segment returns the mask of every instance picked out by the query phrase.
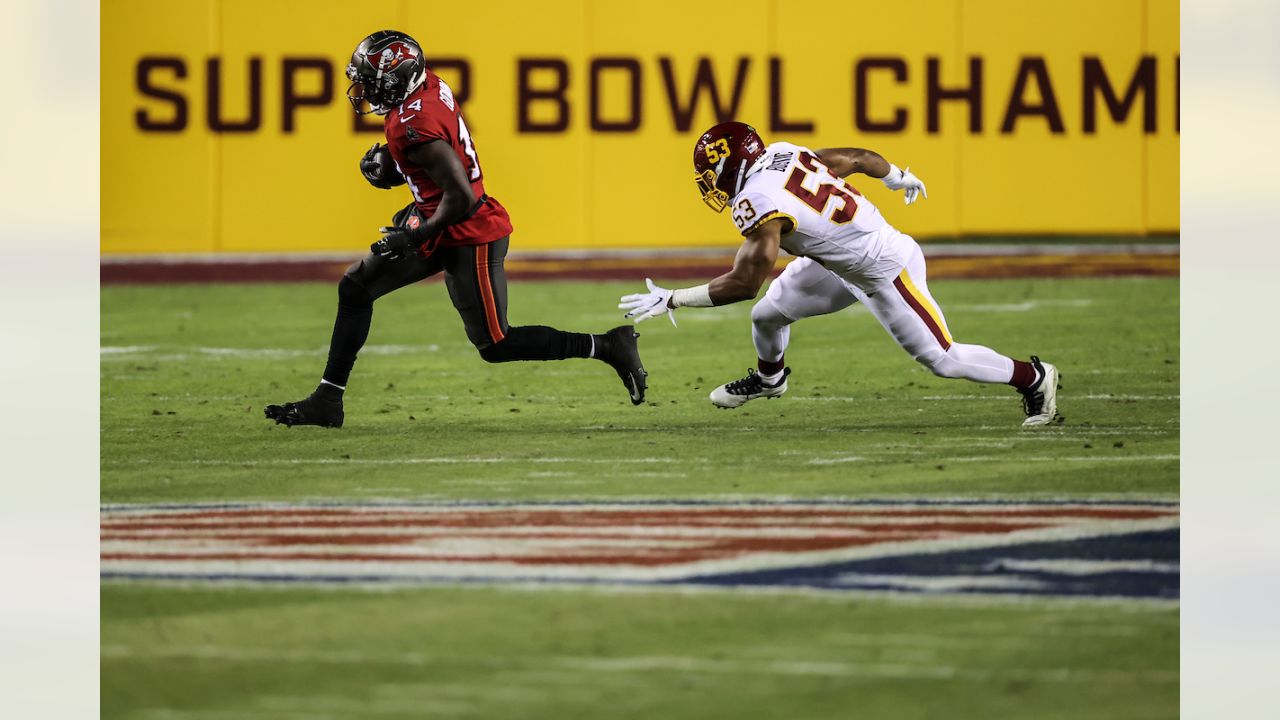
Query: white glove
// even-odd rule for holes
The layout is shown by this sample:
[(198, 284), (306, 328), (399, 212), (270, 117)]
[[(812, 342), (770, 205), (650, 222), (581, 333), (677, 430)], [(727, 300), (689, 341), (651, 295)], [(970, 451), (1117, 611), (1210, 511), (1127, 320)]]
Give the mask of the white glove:
[(889, 173), (881, 180), (890, 190), (905, 190), (904, 201), (906, 205), (910, 205), (921, 195), (927, 199), (927, 191), (923, 182), (907, 169), (901, 170), (892, 164)]
[(651, 279), (646, 278), (648, 292), (621, 296), (618, 308), (628, 310), (624, 317), (633, 318), (636, 323), (667, 313), (675, 327), (674, 309), (669, 304), (673, 291), (657, 286)]

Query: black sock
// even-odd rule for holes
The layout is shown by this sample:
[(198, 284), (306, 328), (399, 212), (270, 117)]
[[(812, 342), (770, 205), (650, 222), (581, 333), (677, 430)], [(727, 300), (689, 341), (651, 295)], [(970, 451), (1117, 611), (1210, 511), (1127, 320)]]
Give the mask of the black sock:
[(481, 357), (490, 362), (500, 362), (542, 360), (559, 360), (571, 358), (586, 358), (590, 356), (592, 348), (592, 336), (582, 333), (572, 333), (545, 326), (521, 326), (509, 328), (502, 342), (480, 350)]
[(339, 302), (323, 379), (338, 386), (346, 386), (358, 353), (366, 341), (370, 330), (373, 306), (373, 299), (362, 287), (345, 277), (339, 285)]
[(313, 395), (326, 400), (341, 400), (344, 392), (344, 388), (325, 382), (321, 382), (318, 386)]

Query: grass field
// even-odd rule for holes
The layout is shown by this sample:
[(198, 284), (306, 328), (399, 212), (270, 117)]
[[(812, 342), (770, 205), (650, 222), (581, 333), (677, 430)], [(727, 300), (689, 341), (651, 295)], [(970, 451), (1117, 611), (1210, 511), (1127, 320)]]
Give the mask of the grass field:
[[(797, 324), (787, 359), (794, 372), (786, 398), (729, 412), (712, 409), (705, 394), (753, 365), (747, 306), (679, 312), (680, 328), (659, 320), (639, 326), (650, 383), (648, 403), (632, 408), (612, 371), (595, 361), (487, 366), (471, 349), (441, 285), (416, 286), (378, 301), (373, 330), (348, 391), (346, 426), (339, 431), (275, 426), (262, 418), (262, 405), (306, 396), (322, 370), (336, 293), (329, 285), (105, 287), (102, 293), (102, 500), (105, 505), (154, 503), (649, 500), (743, 501), (968, 498), (988, 499), (1177, 500), (1179, 442), (1178, 285), (1175, 279), (939, 281), (930, 284), (958, 341), (986, 344), (1018, 357), (1036, 353), (1063, 371), (1062, 425), (1023, 431), (1018, 397), (1010, 389), (937, 379), (897, 349), (869, 315), (858, 309)], [(135, 718), (578, 717), (1157, 718), (1177, 715), (1177, 603), (802, 592), (432, 585), (380, 589), (106, 582), (102, 591), (102, 715)], [(634, 283), (525, 283), (512, 285), (510, 321), (598, 331), (621, 323), (613, 305)]]

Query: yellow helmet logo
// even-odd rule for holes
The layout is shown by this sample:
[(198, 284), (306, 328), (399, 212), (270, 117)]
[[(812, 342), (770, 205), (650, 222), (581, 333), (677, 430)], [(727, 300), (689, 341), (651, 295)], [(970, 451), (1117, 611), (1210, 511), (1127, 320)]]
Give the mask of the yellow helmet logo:
[(727, 158), (730, 154), (729, 146), (726, 139), (722, 138), (715, 142), (708, 144), (705, 148), (705, 152), (709, 161), (713, 163), (717, 163), (723, 158)]

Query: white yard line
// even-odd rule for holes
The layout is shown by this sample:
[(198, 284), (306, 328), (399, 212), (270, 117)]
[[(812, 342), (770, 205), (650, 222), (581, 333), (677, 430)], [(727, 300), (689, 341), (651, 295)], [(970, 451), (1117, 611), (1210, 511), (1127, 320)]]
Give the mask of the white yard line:
[(856, 455), (840, 455), (835, 457), (825, 458), (817, 458), (809, 460), (806, 464), (813, 465), (826, 465), (862, 462), (866, 461), (867, 457)]
[[(991, 462), (1051, 462), (1055, 461), (1072, 462), (1134, 462), (1175, 461), (1181, 459), (1178, 454), (1102, 455), (1061, 456), (1055, 457), (1011, 454), (1004, 456), (956, 456), (940, 457), (937, 453), (908, 448), (883, 448), (866, 450), (867, 456), (837, 455), (830, 457), (815, 457), (805, 462), (806, 465), (817, 466), (864, 462), (902, 462), (897, 457), (912, 458), (926, 457), (937, 464)], [(1100, 452), (1110, 450), (1104, 447)], [(873, 457), (878, 455), (891, 457)]]
[[(159, 356), (153, 359), (176, 359), (205, 357), (218, 358), (222, 357), (238, 359), (273, 359), (327, 355), (327, 346), (310, 349), (288, 348), (259, 348), (160, 346), (102, 346), (100, 350), (100, 358), (122, 359), (136, 355)], [(362, 354), (383, 355), (397, 355), (416, 354), (440, 351), (440, 346), (435, 344), (421, 345), (375, 345), (365, 345), (361, 350)]]
[(1017, 303), (993, 304), (949, 304), (945, 310), (949, 311), (988, 313), (1019, 313), (1028, 312), (1044, 308), (1083, 308), (1092, 306), (1095, 302), (1091, 299), (1059, 299), (1057, 300), (1045, 300), (1025, 301)]
[[(805, 402), (856, 402), (863, 403), (884, 402), (909, 403), (917, 400), (932, 401), (976, 401), (1017, 402), (1021, 399), (1015, 394), (1006, 393), (986, 395), (971, 394), (961, 395), (932, 395), (917, 397), (877, 397), (873, 395), (859, 396), (836, 395), (822, 396), (788, 396), (784, 399)], [(1102, 394), (1073, 395), (1063, 394), (1064, 401), (1086, 400), (1093, 401), (1169, 401), (1180, 400), (1180, 395), (1137, 395), (1100, 393)]]
[(157, 460), (138, 458), (104, 461), (104, 465), (155, 465), (186, 464), (208, 466), (265, 466), (314, 465), (378, 465), (383, 466), (414, 465), (497, 464), (509, 463), (558, 464), (638, 464), (642, 465), (680, 463), (685, 464), (702, 464), (709, 461), (698, 459), (650, 458), (573, 458), (551, 457), (520, 458), (484, 457), (431, 457), (427, 458), (280, 458), (264, 460), (213, 460), (209, 459)]
[(914, 496), (886, 495), (861, 498), (842, 496), (799, 496), (780, 494), (713, 494), (674, 498), (664, 495), (626, 495), (568, 500), (478, 501), (426, 498), (398, 499), (388, 504), (352, 500), (346, 497), (314, 497), (299, 501), (196, 501), (175, 503), (117, 503), (100, 505), (100, 511), (113, 517), (127, 518), (137, 514), (159, 517), (165, 513), (267, 511), (285, 509), (329, 510), (380, 513), (399, 512), (479, 510), (680, 510), (716, 512), (727, 508), (790, 511), (832, 510), (836, 512), (853, 511), (865, 512), (934, 509), (941, 511), (959, 509), (984, 514), (984, 509), (994, 512), (1036, 509), (1084, 509), (1113, 506), (1164, 510), (1175, 513), (1179, 510), (1178, 496), (1116, 493), (1074, 496), (1028, 494), (1024, 496)]
[[(792, 519), (783, 517), (759, 523), (730, 520), (715, 522), (705, 519), (697, 525), (669, 526), (614, 524), (599, 526), (567, 525), (507, 525), (487, 527), (376, 525), (363, 527), (347, 524), (357, 520), (350, 518), (335, 519), (344, 522), (330, 526), (319, 526), (306, 523), (336, 522), (332, 515), (300, 520), (293, 526), (238, 528), (236, 520), (214, 521), (207, 519), (186, 519), (182, 529), (165, 528), (119, 529), (111, 523), (102, 524), (103, 546), (112, 546), (132, 542), (115, 539), (119, 536), (162, 539), (219, 540), (221, 535), (269, 535), (282, 538), (299, 535), (320, 537), (355, 538), (363, 535), (420, 537), (425, 540), (438, 536), (444, 538), (506, 536), (570, 535), (587, 539), (598, 536), (627, 536), (630, 543), (636, 538), (659, 538), (668, 537), (714, 539), (747, 538), (799, 539), (870, 536), (883, 537), (889, 533), (880, 526), (905, 526), (901, 533), (911, 534), (918, 525), (945, 522), (991, 525), (1029, 524), (1028, 518), (981, 516), (960, 518), (935, 516), (874, 518), (805, 518), (803, 527), (778, 527)], [(372, 516), (367, 522), (405, 522), (409, 520), (431, 520), (431, 516)], [(158, 523), (121, 518), (131, 525), (150, 525)], [(871, 530), (863, 529), (864, 525), (876, 526)]]
[(1180, 455), (1174, 454), (1147, 454), (1131, 455), (1127, 454), (1114, 456), (1092, 455), (1080, 456), (1023, 456), (1013, 455), (1004, 457), (988, 456), (953, 457), (940, 461), (945, 464), (950, 462), (965, 463), (1006, 461), (1015, 460), (1019, 462), (1101, 462), (1105, 463), (1118, 462), (1157, 462), (1180, 461)]
[[(777, 676), (939, 680), (955, 680), (969, 682), (1000, 682), (1017, 681), (1058, 684), (1134, 683), (1155, 684), (1176, 684), (1180, 679), (1177, 671), (1142, 670), (1053, 668), (1038, 669), (962, 667), (938, 664), (854, 663), (821, 659), (759, 660), (740, 659), (715, 659), (691, 656), (645, 656), (589, 657), (553, 655), (534, 657), (524, 660), (543, 673), (553, 668), (573, 673), (688, 673)], [(458, 666), (460, 658), (411, 653), (368, 653), (357, 651), (282, 650), (273, 648), (243, 648), (209, 645), (142, 649), (117, 644), (101, 646), (100, 657), (105, 660), (128, 659), (217, 661), (237, 663), (352, 665), (398, 665), (414, 667)], [(524, 666), (518, 659), (497, 656), (479, 661), (490, 673), (521, 670)]]
[[(1141, 395), (1096, 393), (1084, 395), (1064, 395), (1064, 399), (1071, 400), (1148, 401), (1165, 401), (1180, 400), (1180, 395)], [(1015, 395), (1006, 394), (1002, 395), (939, 395), (925, 396), (918, 399), (934, 401), (942, 400), (983, 401), (1017, 401), (1021, 399)]]

